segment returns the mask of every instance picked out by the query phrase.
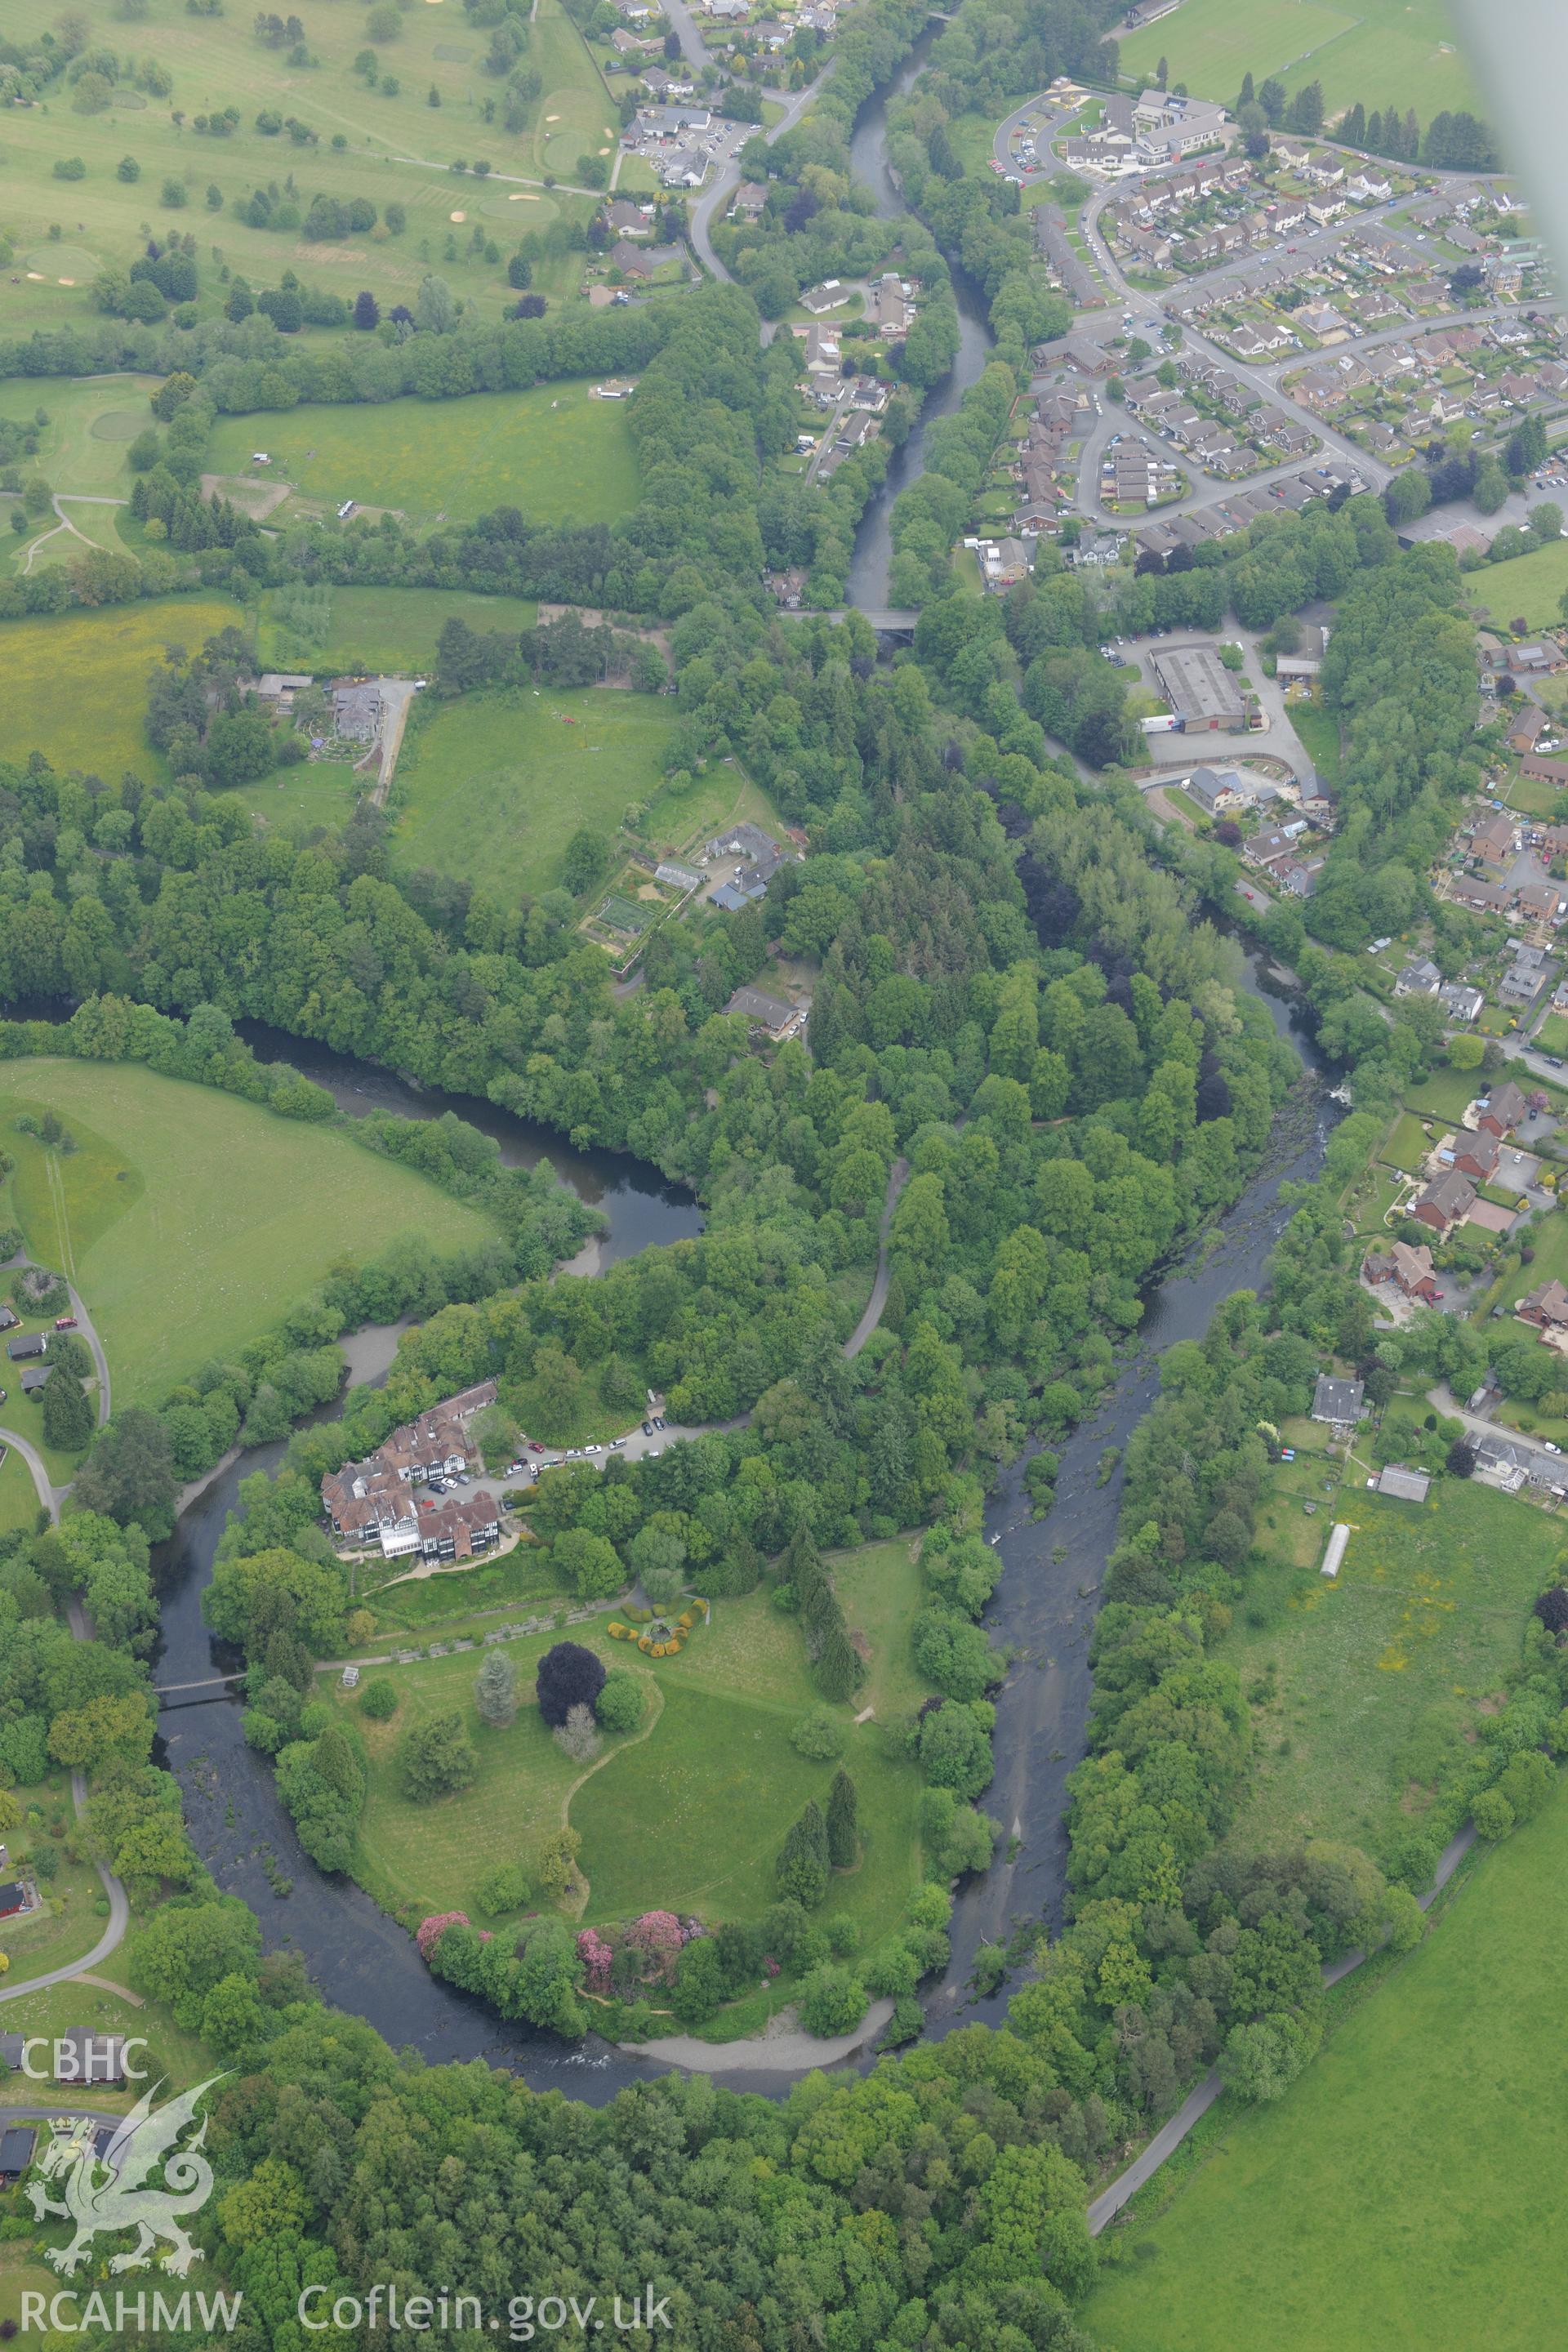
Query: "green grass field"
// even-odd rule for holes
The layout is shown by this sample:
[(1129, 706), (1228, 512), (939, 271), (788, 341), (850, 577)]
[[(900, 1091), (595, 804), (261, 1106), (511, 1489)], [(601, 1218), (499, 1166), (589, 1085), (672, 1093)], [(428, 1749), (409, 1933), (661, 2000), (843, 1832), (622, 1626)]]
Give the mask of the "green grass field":
[[(334, 505), (345, 499), (399, 510), (417, 522), (469, 520), (496, 505), (513, 505), (542, 523), (608, 521), (636, 503), (637, 475), (624, 404), (591, 399), (585, 380), (434, 404), (406, 398), (377, 405), (306, 406), (281, 417), (220, 419), (209, 444), (209, 467), (216, 472), (289, 479), (306, 500)], [(248, 460), (258, 447), (268, 452), (270, 467), (253, 469)]]
[(20, 762), (38, 750), (59, 770), (83, 770), (114, 781), (128, 768), (149, 781), (164, 781), (166, 765), (146, 741), (142, 730), (148, 676), (172, 643), (194, 654), (208, 636), (243, 618), (241, 608), (225, 597), (198, 595), (0, 623), (0, 673), (6, 682), (0, 701), (0, 757)]
[(1533, 1043), (1543, 1052), (1562, 1056), (1568, 1056), (1568, 1015), (1553, 1012), (1548, 1014), (1537, 1032)]
[[(505, 596), (486, 596), (465, 592), (351, 585), (332, 588), (329, 630), (325, 643), (308, 658), (312, 671), (422, 673), (433, 667), (439, 633), (449, 617), (460, 617), (475, 631), (521, 631), (534, 625), (537, 608), (531, 600)], [(292, 669), (295, 662), (269, 617), (271, 593), (262, 599), (257, 657), (261, 667)]]
[(1313, 79), (1320, 80), (1331, 117), (1360, 99), (1370, 110), (1394, 97), (1402, 108), (1413, 106), (1424, 127), (1442, 109), (1481, 110), (1468, 67), (1441, 0), (1363, 0), (1342, 8), (1319, 0), (1254, 0), (1243, 10), (1228, 0), (1184, 0), (1179, 10), (1120, 42), (1122, 75), (1152, 79), (1159, 58), (1168, 58), (1171, 84), (1184, 80), (1194, 94), (1230, 103), (1249, 69), (1258, 83), (1274, 74), (1292, 91)]
[(1555, 2340), (1568, 2311), (1562, 2273), (1540, 2252), (1554, 2233), (1561, 2120), (1548, 2042), (1568, 1948), (1568, 1798), (1560, 1790), (1539, 1819), (1483, 1857), (1426, 1941), (1344, 2020), (1304, 2075), (1277, 2105), (1243, 2113), (1227, 2108), (1197, 2166), (1163, 2208), (1159, 2185), (1121, 2232), (1128, 2252), (1076, 2315), (1106, 2352), (1429, 2352), (1436, 2345), (1530, 2352)]
[[(640, 1733), (608, 1741), (590, 1769), (564, 1759), (530, 1703), (505, 1732), (480, 1725), (471, 1695), (481, 1651), (386, 1669), (404, 1701), (389, 1726), (372, 1725), (341, 1690), (336, 1701), (365, 1735), (373, 1764), (358, 1876), (385, 1907), (469, 1908), (476, 1885), (499, 1860), (530, 1861), (565, 1817), (583, 1837), (580, 1865), (590, 1885), (584, 1917), (609, 1923), (656, 1906), (697, 1911), (709, 1919), (757, 1916), (775, 1896), (772, 1860), (790, 1823), (810, 1797), (824, 1798), (836, 1767), (798, 1757), (788, 1738), (793, 1723), (815, 1702), (798, 1626), (760, 1595), (720, 1601), (678, 1658), (645, 1660), (595, 1624), (571, 1632), (611, 1664), (635, 1666), (657, 1696)], [(872, 1545), (833, 1563), (848, 1620), (871, 1649), (870, 1680), (853, 1708), (839, 1709), (849, 1737), (845, 1763), (857, 1780), (863, 1841), (860, 1867), (837, 1876), (821, 1916), (854, 1915), (868, 1941), (894, 1927), (918, 1875), (914, 1830), (920, 1776), (896, 1745), (895, 1718), (922, 1694), (907, 1658), (908, 1621), (918, 1604), (918, 1575), (908, 1543)], [(472, 1789), (436, 1805), (410, 1805), (396, 1782), (396, 1747), (411, 1722), (454, 1705), (462, 1709), (481, 1763)], [(548, 1633), (507, 1646), (524, 1694), (539, 1656), (559, 1636)], [(855, 1727), (850, 1717), (869, 1702), (879, 1719)], [(435, 1595), (435, 1579), (416, 1590)]]
[[(397, 1238), (417, 1234), (445, 1246), (475, 1242), (489, 1231), (487, 1221), (417, 1177), (365, 1151), (338, 1132), (300, 1125), (216, 1091), (163, 1077), (139, 1066), (45, 1060), (9, 1065), (0, 1102), (0, 1132), (16, 1162), (10, 1199), (32, 1255), (72, 1275), (108, 1349), (116, 1404), (153, 1402), (202, 1360), (229, 1355), (308, 1291), (340, 1255), (365, 1259)], [(13, 1128), (17, 1111), (56, 1109), (79, 1149), (58, 1157)]]
[(323, 761), (280, 768), (268, 776), (238, 789), (234, 795), (271, 828), (290, 835), (308, 833), (316, 827), (341, 828), (352, 815), (365, 781), (357, 777), (350, 762)]
[[(1424, 1507), (1368, 1494), (1354, 1471), (1331, 1507), (1324, 1503), (1319, 1466), (1297, 1464), (1270, 1475), (1260, 1523), (1271, 1563), (1255, 1576), (1223, 1648), (1254, 1701), (1258, 1758), (1254, 1785), (1232, 1833), (1245, 1843), (1316, 1836), (1350, 1841), (1375, 1853), (1390, 1832), (1421, 1815), (1426, 1792), (1519, 1655), (1526, 1616), (1562, 1549), (1562, 1528), (1538, 1508), (1476, 1484), (1440, 1479)], [(1317, 1569), (1331, 1517), (1347, 1518), (1354, 1530), (1337, 1581), (1323, 1579)], [(1300, 1497), (1312, 1492), (1320, 1498), (1316, 1517), (1304, 1518)]]
[(1336, 786), (1342, 782), (1342, 763), (1338, 717), (1313, 700), (1290, 703), (1288, 714), (1299, 737), (1317, 770), (1326, 782)]
[[(20, 1529), (31, 1533), (36, 1523), (38, 1506), (36, 1489), (27, 1465), (15, 1448), (6, 1447), (4, 1460), (0, 1462), (0, 1536)], [(1, 1410), (9, 1424), (21, 1424), (21, 1434), (31, 1435), (30, 1424), (22, 1419), (20, 1391), (15, 1402)]]
[(1561, 620), (1560, 601), (1568, 584), (1568, 541), (1560, 541), (1470, 574), (1466, 584), (1472, 600), (1496, 622), (1506, 627), (1514, 618), (1523, 618), (1530, 629), (1556, 625)]
[(1380, 1148), (1379, 1158), (1383, 1163), (1412, 1175), (1419, 1173), (1433, 1147), (1419, 1120), (1408, 1112), (1401, 1115)]
[(405, 744), (395, 782), (395, 856), (403, 867), (430, 866), (506, 891), (541, 891), (559, 885), (564, 846), (581, 824), (612, 835), (630, 804), (652, 801), (661, 791), (659, 762), (679, 722), (674, 701), (613, 689), (524, 689), (467, 696), (443, 707)]
[[(534, 1863), (546, 1838), (563, 1826), (569, 1793), (586, 1768), (563, 1756), (531, 1700), (532, 1669), (556, 1636), (545, 1634), (507, 1645), (523, 1703), (512, 1726), (502, 1731), (480, 1723), (472, 1694), (482, 1651), (387, 1669), (403, 1702), (390, 1723), (375, 1725), (362, 1714), (353, 1696), (336, 1691), (337, 1701), (365, 1738), (372, 1769), (355, 1874), (381, 1906), (395, 1912), (415, 1903), (425, 1912), (457, 1907), (474, 1911), (476, 1888), (490, 1869), (503, 1862)], [(402, 1794), (396, 1759), (401, 1738), (414, 1723), (455, 1706), (460, 1709), (479, 1759), (479, 1774), (471, 1789), (434, 1804), (414, 1805)], [(600, 1625), (573, 1628), (571, 1638), (595, 1649), (609, 1663), (626, 1662), (624, 1646), (610, 1642)], [(608, 1740), (598, 1769), (602, 1769), (624, 1742)]]
[(0, 381), (0, 417), (24, 424), (33, 422), (41, 409), (48, 420), (40, 430), (37, 464), (53, 488), (72, 493), (118, 492), (128, 481), (124, 453), (131, 440), (154, 423), (148, 403), (161, 378), (126, 373), (105, 378), (28, 377)]
[[(192, 229), (200, 240), (202, 311), (216, 314), (224, 298), (223, 265), (259, 286), (277, 285), (285, 268), (348, 299), (368, 286), (385, 308), (413, 298), (428, 269), (443, 273), (458, 295), (491, 318), (514, 299), (503, 264), (521, 228), (589, 217), (593, 197), (542, 185), (547, 169), (563, 183), (575, 183), (578, 154), (605, 147), (604, 126), (616, 121), (600, 73), (559, 0), (540, 0), (528, 60), (543, 75), (544, 91), (516, 134), (482, 114), (498, 89), (483, 69), (489, 37), (449, 0), (406, 9), (395, 38), (378, 45), (378, 88), (353, 68), (367, 36), (363, 8), (319, 8), (305, 20), (311, 66), (299, 67), (253, 36), (251, 10), (195, 18), (166, 0), (128, 32), (112, 0), (83, 0), (89, 47), (160, 63), (174, 80), (168, 97), (144, 95), (123, 79), (110, 108), (79, 115), (64, 85), (53, 85), (41, 107), (8, 110), (0, 163), (0, 219), (16, 249), (17, 285), (5, 287), (10, 332), (52, 328), (89, 316), (88, 287), (105, 262), (129, 263), (151, 226)], [(239, 215), (249, 191), (293, 173), (305, 211), (315, 194), (406, 206), (407, 228), (307, 243), (297, 228), (253, 228)], [(54, 0), (13, 0), (5, 14), (6, 36), (25, 47), (56, 22)], [(578, 295), (581, 256), (548, 263), (534, 282), (557, 304)], [(193, 118), (234, 104), (241, 121), (221, 141), (195, 132)], [(308, 124), (317, 142), (296, 146), (286, 130), (268, 136), (257, 126), (259, 111)], [(54, 161), (79, 155), (87, 175), (68, 184), (53, 181)], [(451, 173), (455, 158), (490, 163), (489, 179)], [(184, 207), (168, 207), (162, 192), (171, 177), (188, 191)], [(127, 153), (142, 167), (139, 180), (121, 182), (116, 167)], [(471, 246), (476, 227), (499, 251), (495, 263)]]

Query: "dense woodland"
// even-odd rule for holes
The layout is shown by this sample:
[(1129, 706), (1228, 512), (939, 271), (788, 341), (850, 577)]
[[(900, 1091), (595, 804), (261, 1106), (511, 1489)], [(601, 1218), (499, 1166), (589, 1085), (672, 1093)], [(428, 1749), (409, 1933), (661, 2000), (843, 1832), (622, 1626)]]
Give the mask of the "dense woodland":
[[(222, 637), (153, 680), (147, 720), (174, 782), (58, 775), (39, 758), (0, 769), (0, 999), (74, 1003), (68, 1024), (0, 1024), (0, 1052), (139, 1060), (309, 1119), (331, 1116), (321, 1090), (254, 1062), (232, 1025), (248, 1016), (653, 1161), (703, 1202), (705, 1233), (587, 1281), (547, 1278), (593, 1220), (547, 1179), (514, 1176), (462, 1121), (358, 1123), (365, 1145), (409, 1160), (495, 1218), (491, 1249), (345, 1266), (253, 1346), (101, 1437), (61, 1530), (0, 1539), (0, 1778), (31, 1783), (53, 1759), (92, 1775), (85, 1842), (123, 1876), (144, 1916), (136, 1979), (230, 2068), (208, 2135), (224, 2188), (200, 2226), (247, 2298), (240, 2346), (297, 2347), (300, 2286), (468, 2290), (497, 2311), (531, 2279), (563, 2294), (668, 2294), (680, 2340), (706, 2347), (1086, 2347), (1069, 2307), (1092, 2273), (1085, 2185), (1215, 2059), (1244, 2096), (1282, 2090), (1321, 2033), (1319, 1963), (1372, 1937), (1407, 1941), (1436, 1840), (1479, 1796), (1524, 1817), (1542, 1797), (1563, 1677), (1542, 1634), (1480, 1753), (1453, 1758), (1432, 1816), (1388, 1848), (1236, 1853), (1226, 1837), (1249, 1769), (1247, 1711), (1233, 1671), (1208, 1655), (1244, 1580), (1266, 1455), (1258, 1424), (1299, 1409), (1325, 1349), (1375, 1371), (1471, 1368), (1440, 1318), (1375, 1346), (1341, 1237), (1335, 1193), (1436, 1039), (1422, 1008), (1370, 1006), (1343, 951), (1431, 907), (1424, 872), (1475, 769), (1473, 640), (1444, 551), (1401, 551), (1376, 500), (1279, 519), (1176, 571), (1089, 586), (1050, 566), (1005, 601), (942, 594), (950, 513), (999, 436), (1039, 297), (1006, 196), (942, 168), (942, 117), (1094, 61), (1095, 18), (969, 1), (901, 134), (936, 236), (987, 285), (1005, 355), (927, 442), (932, 468), (897, 523), (899, 577), (925, 606), (912, 656), (883, 667), (863, 621), (781, 623), (753, 588), (762, 562), (805, 564), (817, 603), (836, 603), (875, 458), (816, 494), (758, 467), (793, 438), (788, 357), (759, 350), (756, 310), (824, 268), (868, 267), (891, 250), (843, 172), (858, 72), (879, 79), (919, 28), (879, 9), (812, 120), (780, 145), (747, 282), (608, 320), (590, 357), (552, 321), (364, 344), (386, 397), (389, 357), (430, 396), (583, 367), (636, 367), (642, 501), (608, 530), (541, 531), (510, 509), (420, 542), (393, 524), (267, 541), (192, 495), (216, 409), (321, 395), (270, 317), (189, 332), (115, 321), (73, 344), (39, 337), (0, 366), (157, 365), (177, 385), (142, 480), (174, 572), (254, 596), (261, 583), (384, 579), (574, 597), (669, 621), (679, 718), (671, 770), (737, 758), (812, 842), (756, 907), (658, 932), (638, 994), (617, 1000), (565, 889), (516, 900), (432, 873), (396, 877), (376, 813), (300, 844), (257, 833), (228, 787), (267, 750), (239, 688), (245, 642)], [(919, 1979), (945, 1963), (946, 1882), (988, 1857), (989, 1692), (1001, 1668), (979, 1621), (997, 1570), (976, 1521), (994, 1465), (1031, 1446), (1030, 1494), (1048, 1504), (1058, 1440), (1095, 1402), (1159, 1265), (1242, 1189), (1298, 1071), (1201, 906), (1230, 903), (1235, 859), (1215, 842), (1164, 845), (1118, 767), (1131, 749), (1123, 688), (1095, 648), (1119, 626), (1276, 625), (1317, 595), (1338, 604), (1324, 693), (1347, 730), (1342, 820), (1320, 897), (1265, 927), (1300, 975), (1357, 1103), (1286, 1236), (1271, 1292), (1230, 1301), (1204, 1344), (1169, 1351), (1161, 1402), (1129, 1449), (1125, 1510), (1096, 1640), (1091, 1752), (1072, 1782), (1071, 1916), (994, 2032), (969, 2027), (850, 2081), (807, 2081), (778, 2106), (679, 2081), (625, 2094), (600, 2116), (477, 2067), (424, 2069), (320, 2004), (201, 1868), (152, 1750), (150, 1537), (165, 1533), (174, 1486), (239, 1437), (278, 1437), (341, 1386), (344, 1328), (414, 1312), (389, 1382), (295, 1439), (224, 1538), (208, 1616), (247, 1653), (247, 1727), (323, 1868), (349, 1859), (363, 1764), (310, 1696), (314, 1661), (342, 1642), (349, 1595), (318, 1523), (320, 1475), (455, 1387), (491, 1375), (518, 1416), (660, 1386), (680, 1419), (743, 1423), (634, 1465), (548, 1473), (530, 1507), (563, 1583), (589, 1599), (615, 1591), (654, 1541), (719, 1595), (766, 1584), (795, 1611), (822, 1696), (843, 1699), (859, 1673), (820, 1553), (914, 1525), (926, 1528), (914, 1656), (939, 1701), (910, 1723), (928, 1881), (897, 1934), (856, 1965), (917, 2032)], [(574, 1948), (547, 1917), (491, 1965), (462, 1941), (444, 1969), (516, 2015), (576, 2031)], [(779, 950), (816, 966), (809, 1043), (761, 1056), (725, 1003)], [(897, 1158), (908, 1160), (881, 1327), (852, 1364), (840, 1350)], [(444, 639), (438, 688), (459, 692), (539, 657), (532, 643), (468, 631)], [(73, 1644), (53, 1611), (80, 1594), (103, 1638)], [(1439, 951), (1457, 956), (1472, 934), (1445, 908)]]

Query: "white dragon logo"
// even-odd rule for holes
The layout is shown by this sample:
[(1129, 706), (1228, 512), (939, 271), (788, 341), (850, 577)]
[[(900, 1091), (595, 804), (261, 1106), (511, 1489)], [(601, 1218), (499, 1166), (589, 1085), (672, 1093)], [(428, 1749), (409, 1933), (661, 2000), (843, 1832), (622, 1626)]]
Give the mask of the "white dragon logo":
[[(214, 2172), (201, 2151), (205, 2137), (205, 2118), (186, 2147), (175, 2146), (204, 2095), (222, 2077), (218, 2075), (153, 2110), (154, 2084), (119, 2124), (101, 2158), (94, 2151), (91, 2124), (54, 2123), (52, 2141), (37, 2160), (44, 2182), (63, 2179), (64, 2202), (50, 2199), (43, 2183), (29, 2183), (27, 2193), (37, 2219), (59, 2218), (75, 2223), (75, 2235), (68, 2246), (47, 2250), (45, 2258), (60, 2275), (71, 2276), (89, 2256), (95, 2235), (133, 2229), (139, 2232), (137, 2246), (110, 2261), (111, 2273), (149, 2266), (159, 2240), (172, 2247), (162, 2266), (180, 2277), (205, 2256), (181, 2225), (181, 2217), (199, 2211), (212, 2191)], [(161, 2164), (163, 2186), (143, 2185)]]

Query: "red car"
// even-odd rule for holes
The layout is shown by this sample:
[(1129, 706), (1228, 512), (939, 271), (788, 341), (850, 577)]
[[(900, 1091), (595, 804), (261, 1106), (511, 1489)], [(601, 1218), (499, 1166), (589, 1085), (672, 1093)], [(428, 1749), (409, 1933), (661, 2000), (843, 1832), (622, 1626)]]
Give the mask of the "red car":
[(537, 1441), (530, 1441), (530, 1450), (536, 1454), (542, 1454), (545, 1449), (542, 1444)]
[(55, 1327), (56, 1330), (65, 1330), (77, 1328), (78, 1318), (73, 1315), (68, 1315), (56, 1319)]

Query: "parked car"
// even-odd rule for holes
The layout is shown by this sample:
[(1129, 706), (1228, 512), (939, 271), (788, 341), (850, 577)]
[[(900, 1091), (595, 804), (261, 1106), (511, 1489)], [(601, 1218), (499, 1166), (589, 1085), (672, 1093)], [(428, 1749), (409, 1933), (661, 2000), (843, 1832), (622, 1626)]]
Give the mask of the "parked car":
[(65, 1330), (78, 1328), (78, 1318), (73, 1315), (68, 1315), (56, 1318), (55, 1328), (58, 1330)]
[(546, 1450), (540, 1441), (530, 1441), (530, 1450), (535, 1454), (542, 1454)]
[(648, 1420), (644, 1420), (641, 1425), (643, 1434), (646, 1436), (653, 1434), (653, 1423)]

